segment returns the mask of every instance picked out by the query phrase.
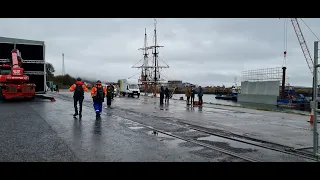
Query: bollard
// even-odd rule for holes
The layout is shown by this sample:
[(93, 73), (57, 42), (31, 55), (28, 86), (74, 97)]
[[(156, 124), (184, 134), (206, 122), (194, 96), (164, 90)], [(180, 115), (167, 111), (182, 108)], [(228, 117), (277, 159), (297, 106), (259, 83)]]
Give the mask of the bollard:
[(313, 124), (314, 118), (314, 109), (312, 109), (311, 111), (310, 118), (309, 122), (310, 120), (310, 124)]

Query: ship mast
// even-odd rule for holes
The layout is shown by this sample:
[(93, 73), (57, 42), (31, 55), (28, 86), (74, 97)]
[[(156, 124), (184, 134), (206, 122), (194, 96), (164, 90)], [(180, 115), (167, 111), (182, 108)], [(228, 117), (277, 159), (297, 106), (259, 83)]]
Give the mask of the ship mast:
[[(144, 57), (144, 64), (143, 62), (144, 70), (144, 81), (148, 81), (148, 71), (147, 73), (148, 69), (146, 68), (148, 65), (148, 56), (149, 52), (148, 54), (147, 43), (147, 38), (146, 27), (145, 30), (145, 36), (144, 43), (144, 47), (143, 51), (144, 49), (144, 55), (143, 53)], [(143, 68), (142, 71), (143, 73)]]
[(152, 49), (153, 59), (153, 63), (151, 64), (155, 65), (150, 67), (154, 70), (154, 77), (152, 78), (154, 86), (155, 85), (157, 85), (159, 83), (160, 79), (160, 68), (169, 68), (169, 66), (168, 65), (164, 66), (159, 66), (159, 52), (158, 48), (165, 47), (163, 46), (159, 46), (157, 40), (157, 31), (156, 26), (157, 22), (155, 18), (154, 21), (155, 21), (154, 26), (154, 44), (153, 46), (149, 46), (150, 49)]
[[(159, 46), (158, 44), (156, 24), (157, 22), (155, 18), (154, 20), (154, 45), (152, 46), (148, 46), (147, 43), (147, 35), (146, 30), (145, 28), (144, 47), (139, 49), (139, 50), (143, 50), (143, 56), (144, 56), (143, 60), (144, 60), (142, 65), (140, 66), (133, 66), (133, 68), (141, 68), (141, 80), (142, 84), (145, 84), (145, 88), (147, 89), (147, 85), (154, 85), (154, 89), (156, 86), (160, 81), (160, 68), (169, 68), (169, 66), (168, 65), (164, 66), (159, 66), (159, 52), (158, 48), (163, 47), (165, 46)], [(152, 50), (153, 60), (151, 65), (149, 65), (149, 59), (148, 54), (149, 56), (149, 50)]]
[(143, 64), (141, 67), (141, 80), (144, 85), (148, 80), (149, 79), (148, 76), (148, 62), (149, 56), (148, 58), (149, 52), (148, 54), (147, 39), (146, 27), (145, 29), (145, 34), (144, 43), (144, 47), (139, 49), (142, 50), (143, 50), (143, 55), (144, 59)]
[[(140, 66), (132, 66), (132, 68), (141, 68), (141, 74), (140, 81), (143, 85), (144, 84), (151, 78), (148, 78), (149, 71), (148, 66), (149, 56), (148, 58), (149, 52), (148, 53), (149, 48), (147, 43), (147, 36), (146, 29), (145, 27), (144, 41), (144, 45), (143, 47), (138, 49), (138, 50), (142, 50), (143, 52), (143, 64)], [(141, 60), (137, 63), (138, 64)]]
[[(153, 51), (154, 50), (153, 54), (154, 66), (155, 66), (154, 71), (154, 83), (156, 87), (156, 85), (158, 80), (157, 75), (157, 70), (159, 73), (158, 62), (158, 53), (160, 52), (157, 52), (157, 38), (156, 23), (157, 23), (155, 18), (154, 29), (154, 44), (153, 49), (154, 47)], [(163, 47), (162, 45), (161, 47)]]

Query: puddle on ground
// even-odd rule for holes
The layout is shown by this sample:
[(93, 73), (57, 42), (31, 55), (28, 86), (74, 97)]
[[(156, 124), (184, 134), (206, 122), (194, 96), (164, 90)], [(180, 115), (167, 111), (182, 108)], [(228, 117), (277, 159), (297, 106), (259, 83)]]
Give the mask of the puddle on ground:
[(142, 117), (140, 114), (131, 112), (125, 112), (129, 115), (138, 116), (138, 117)]
[(127, 122), (124, 124), (128, 125), (137, 126), (140, 124), (135, 123)]
[(191, 130), (183, 131), (183, 133), (196, 132), (196, 130), (190, 129)]
[(180, 139), (177, 139), (173, 140), (163, 140), (163, 142), (167, 144), (169, 148), (176, 148), (180, 145), (179, 144), (187, 142), (185, 141)]
[(158, 137), (163, 138), (174, 139), (174, 137), (169, 136), (165, 134), (158, 132), (156, 133), (158, 134), (154, 134), (154, 131), (148, 131), (148, 134), (154, 135)]
[(147, 133), (158, 137), (159, 137), (162, 142), (166, 143), (169, 148), (176, 148), (178, 147), (180, 143), (185, 143), (186, 141), (172, 137), (168, 135), (158, 132), (155, 134), (154, 135), (154, 131), (150, 131)]
[(190, 148), (193, 150), (191, 151), (199, 151), (204, 149), (204, 147), (198, 146)]
[(228, 145), (230, 147), (236, 149), (246, 149), (250, 151), (256, 151), (261, 148), (251, 145), (235, 141), (223, 138), (216, 136), (210, 135), (212, 136), (202, 137), (197, 139), (197, 140), (204, 141), (217, 142), (215, 143), (220, 144), (224, 143)]
[(127, 127), (134, 130), (145, 128), (143, 127)]

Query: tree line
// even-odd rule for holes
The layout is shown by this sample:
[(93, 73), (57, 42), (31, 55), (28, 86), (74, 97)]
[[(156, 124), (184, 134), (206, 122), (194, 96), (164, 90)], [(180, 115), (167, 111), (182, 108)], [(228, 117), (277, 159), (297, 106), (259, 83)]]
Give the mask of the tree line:
[[(76, 82), (76, 77), (72, 77), (72, 76), (68, 74), (64, 75), (59, 75), (55, 76), (54, 73), (55, 73), (55, 69), (53, 65), (52, 64), (47, 62), (46, 65), (47, 82), (48, 81), (53, 81), (53, 83), (57, 85), (61, 88), (68, 88), (73, 84)], [(91, 80), (86, 79), (82, 77), (82, 81), (93, 84), (95, 84), (95, 82)]]

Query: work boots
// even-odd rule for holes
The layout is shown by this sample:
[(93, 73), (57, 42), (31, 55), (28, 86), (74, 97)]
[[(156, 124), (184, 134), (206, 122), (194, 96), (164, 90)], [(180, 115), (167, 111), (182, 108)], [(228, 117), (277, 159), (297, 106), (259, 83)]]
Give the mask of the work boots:
[(96, 118), (100, 118), (100, 112), (96, 112)]
[(78, 111), (79, 110), (75, 109), (75, 114), (72, 116), (76, 117), (78, 115)]

